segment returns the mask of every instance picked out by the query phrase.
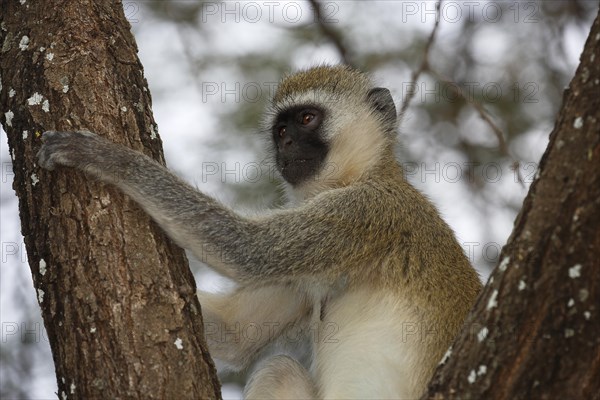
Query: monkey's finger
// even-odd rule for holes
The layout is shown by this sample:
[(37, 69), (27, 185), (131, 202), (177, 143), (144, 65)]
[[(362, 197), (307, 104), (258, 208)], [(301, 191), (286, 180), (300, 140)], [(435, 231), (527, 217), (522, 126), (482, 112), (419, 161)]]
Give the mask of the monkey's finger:
[(49, 170), (54, 170), (59, 160), (61, 152), (63, 150), (63, 140), (69, 136), (70, 134), (66, 132), (52, 131), (46, 131), (41, 136), (42, 146), (36, 155), (39, 167)]
[(52, 160), (47, 148), (43, 145), (36, 155), (38, 165), (43, 168), (51, 171), (55, 169), (55, 164)]

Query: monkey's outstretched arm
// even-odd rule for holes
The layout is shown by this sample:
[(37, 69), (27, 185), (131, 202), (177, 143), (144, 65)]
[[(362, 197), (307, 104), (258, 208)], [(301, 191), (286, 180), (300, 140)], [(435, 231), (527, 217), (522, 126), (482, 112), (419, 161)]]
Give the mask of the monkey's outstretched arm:
[[(369, 230), (368, 215), (360, 215), (369, 210), (358, 210), (353, 205), (353, 197), (362, 195), (326, 197), (293, 210), (282, 210), (261, 218), (252, 219), (239, 216), (216, 201), (187, 184), (152, 159), (138, 152), (113, 143), (90, 132), (62, 132), (48, 131), (41, 136), (43, 144), (37, 156), (40, 166), (51, 170), (57, 165), (74, 167), (118, 187), (142, 206), (149, 215), (180, 245), (191, 250), (194, 255), (220, 272), (240, 282), (262, 282), (270, 278), (314, 276), (336, 273), (331, 268), (344, 260), (359, 261), (366, 251), (377, 252), (382, 250), (360, 244), (355, 235), (360, 234), (360, 224)], [(370, 201), (358, 201), (357, 204), (370, 204)]]

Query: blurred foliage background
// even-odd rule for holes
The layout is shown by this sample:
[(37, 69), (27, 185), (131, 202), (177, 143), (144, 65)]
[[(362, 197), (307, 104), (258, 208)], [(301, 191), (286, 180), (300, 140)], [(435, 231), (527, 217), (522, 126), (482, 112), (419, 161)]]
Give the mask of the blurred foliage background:
[[(259, 130), (260, 116), (281, 75), (316, 64), (344, 62), (372, 74), (376, 82), (391, 89), (399, 109), (411, 86), (413, 72), (424, 66), (415, 86), (416, 90), (399, 129), (398, 160), (404, 165), (407, 178), (432, 199), (455, 231), (464, 248), (484, 280), (497, 261), (500, 248), (505, 243), (530, 183), (535, 179), (537, 164), (544, 150), (565, 88), (571, 79), (598, 5), (597, 1), (443, 1), (435, 39), (428, 51), (426, 47), (436, 19), (436, 1), (289, 1), (285, 2), (145, 1), (124, 1), (124, 10), (135, 34), (154, 102), (153, 106), (169, 167), (185, 178), (230, 205), (250, 211), (283, 204), (280, 182), (268, 173), (257, 173), (257, 166), (267, 166), (263, 134)], [(0, 399), (55, 398), (56, 387), (53, 366), (19, 232), (17, 202), (11, 187), (10, 159), (4, 136), (0, 156), (3, 164), (1, 188), (2, 238), (1, 290)], [(193, 262), (199, 286), (205, 290), (224, 285), (222, 281)], [(244, 376), (224, 376), (224, 397), (237, 397)]]

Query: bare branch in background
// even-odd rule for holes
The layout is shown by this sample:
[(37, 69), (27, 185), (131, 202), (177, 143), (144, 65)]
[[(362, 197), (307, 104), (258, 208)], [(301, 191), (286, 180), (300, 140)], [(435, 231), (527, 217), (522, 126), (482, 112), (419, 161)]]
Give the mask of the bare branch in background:
[(454, 91), (457, 94), (475, 109), (481, 118), (483, 120), (488, 124), (497, 138), (500, 152), (511, 159), (511, 167), (517, 174), (517, 178), (520, 184), (524, 187), (524, 182), (520, 172), (519, 163), (510, 153), (504, 137), (504, 133), (492, 119), (490, 113), (486, 110), (482, 104), (480, 104), (469, 96), (465, 92), (458, 84), (430, 67), (427, 67), (426, 72), (437, 80), (450, 86)]
[(323, 16), (323, 11), (321, 3), (316, 0), (309, 0), (309, 4), (311, 5), (315, 16), (315, 21), (322, 34), (333, 44), (339, 53), (342, 61), (342, 63), (355, 67), (351, 53), (344, 43), (343, 37), (341, 33), (330, 25)]
[(462, 88), (457, 83), (441, 74), (431, 67), (429, 60), (430, 52), (435, 41), (440, 21), (440, 13), (442, 0), (436, 4), (436, 14), (435, 23), (425, 46), (423, 59), (418, 69), (413, 72), (408, 90), (400, 110), (398, 118), (400, 125), (413, 97), (416, 94), (417, 82), (422, 73), (426, 73), (441, 82), (447, 84), (462, 98), (476, 110), (479, 115), (490, 127), (497, 138), (500, 152), (507, 157), (511, 159), (511, 169), (515, 171), (519, 182), (524, 188), (524, 181), (520, 171), (520, 163), (511, 155), (505, 140), (505, 134), (492, 119), (489, 112), (483, 106), (466, 94)]
[(436, 12), (435, 23), (425, 46), (423, 59), (418, 69), (413, 72), (411, 79), (411, 84), (409, 85), (407, 93), (401, 107), (398, 118), (398, 124), (401, 125), (402, 120), (416, 92), (416, 83), (422, 73), (429, 68), (429, 55), (437, 33), (440, 21), (441, 0), (436, 5)]

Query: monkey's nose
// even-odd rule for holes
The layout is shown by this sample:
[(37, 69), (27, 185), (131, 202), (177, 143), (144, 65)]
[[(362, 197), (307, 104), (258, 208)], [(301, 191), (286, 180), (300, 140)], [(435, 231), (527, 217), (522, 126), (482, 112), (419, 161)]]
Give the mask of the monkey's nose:
[(287, 135), (282, 138), (282, 146), (285, 148), (289, 147), (293, 142), (292, 138), (288, 135)]

